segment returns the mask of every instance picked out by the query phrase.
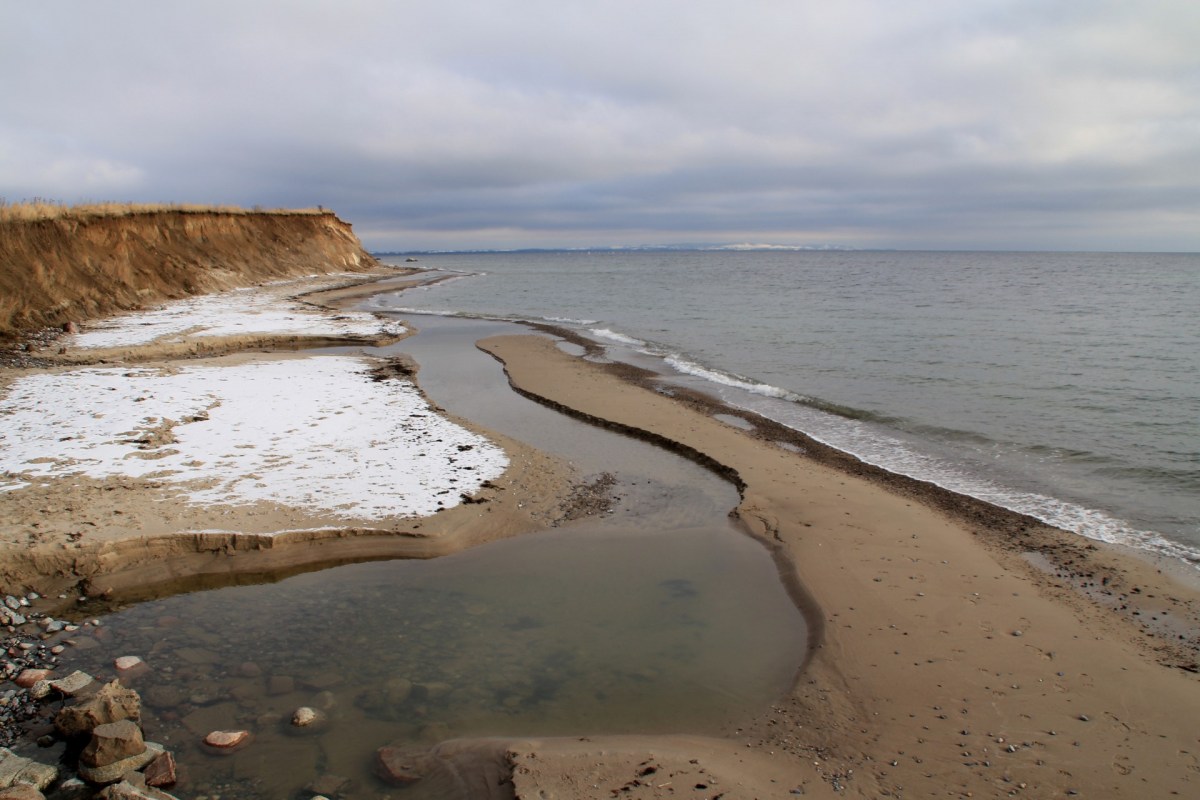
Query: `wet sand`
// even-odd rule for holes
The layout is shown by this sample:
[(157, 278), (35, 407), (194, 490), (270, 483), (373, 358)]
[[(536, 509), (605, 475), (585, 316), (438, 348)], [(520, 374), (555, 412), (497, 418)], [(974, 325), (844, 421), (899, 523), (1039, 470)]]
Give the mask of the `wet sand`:
[[(812, 652), (792, 691), (750, 725), (720, 738), (679, 735), (465, 742), (442, 745), (444, 753), (501, 752), (519, 797), (557, 797), (1016, 796), (1188, 797), (1200, 792), (1200, 685), (1195, 671), (1197, 591), (1150, 564), (996, 509), (872, 470), (758, 419), (732, 426), (713, 415), (732, 412), (676, 389), (668, 398), (649, 374), (569, 356), (543, 335), (492, 338), (481, 346), (504, 363), (515, 389), (560, 410), (673, 448), (727, 476), (742, 490), (736, 516), (776, 557), (781, 578), (809, 619)], [(467, 503), (433, 516), (378, 524), (268, 505), (227, 514), (183, 503), (150, 480), (62, 481), (37, 491), (0, 493), (5, 521), (0, 536), (5, 586), (51, 593), (79, 584), (85, 592), (124, 591), (214, 575), (284, 571), (360, 558), (437, 555), (560, 521), (574, 477), (565, 463), (490, 433), (508, 452), (512, 463), (482, 506)], [(165, 359), (213, 352), (184, 343), (181, 351), (124, 353), (141, 365), (170, 365)], [(247, 342), (223, 341), (223, 352), (239, 351)]]

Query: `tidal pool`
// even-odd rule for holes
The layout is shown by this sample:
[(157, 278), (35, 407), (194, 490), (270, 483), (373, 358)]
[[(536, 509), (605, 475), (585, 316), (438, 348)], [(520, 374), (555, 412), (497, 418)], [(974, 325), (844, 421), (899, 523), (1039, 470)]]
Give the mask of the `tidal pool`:
[[(386, 744), (431, 744), (462, 737), (726, 731), (786, 693), (804, 656), (805, 624), (778, 580), (776, 567), (762, 546), (727, 526), (647, 532), (591, 523), (483, 546), (438, 560), (360, 563), (287, 578), (276, 583), (222, 588), (150, 601), (100, 617), (100, 628), (71, 650), (70, 665), (110, 677), (115, 656), (140, 655), (149, 667), (140, 676), (122, 678), (144, 696), (146, 737), (169, 746), (185, 768), (182, 794), (233, 797), (297, 796), (321, 776), (349, 779), (342, 796), (376, 797), (394, 790), (373, 775), (374, 752)], [(233, 755), (213, 756), (199, 742), (212, 729), (252, 730), (252, 743)], [(289, 724), (292, 712), (303, 705), (326, 711), (328, 724), (303, 736)]]

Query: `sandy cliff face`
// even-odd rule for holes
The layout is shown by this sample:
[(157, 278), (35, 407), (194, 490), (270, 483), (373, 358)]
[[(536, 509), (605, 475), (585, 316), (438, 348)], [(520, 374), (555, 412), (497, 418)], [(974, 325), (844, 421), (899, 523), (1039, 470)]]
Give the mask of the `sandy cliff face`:
[(101, 316), (166, 300), (307, 274), (368, 270), (376, 265), (347, 224), (332, 213), (283, 212), (161, 211), (112, 216), (64, 216), (55, 219), (0, 221), (0, 336), (11, 336), (16, 332)]

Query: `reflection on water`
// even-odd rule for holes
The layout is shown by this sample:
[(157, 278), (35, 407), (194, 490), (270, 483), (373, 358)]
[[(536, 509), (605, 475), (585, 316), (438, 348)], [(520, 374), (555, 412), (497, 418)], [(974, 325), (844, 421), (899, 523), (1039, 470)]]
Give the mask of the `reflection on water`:
[[(657, 732), (718, 732), (786, 692), (804, 652), (804, 624), (777, 579), (775, 566), (759, 544), (723, 526), (665, 532), (618, 530), (597, 523), (500, 542), (434, 561), (389, 561), (344, 566), (264, 585), (226, 588), (148, 602), (104, 616), (96, 638), (71, 648), (73, 665), (108, 677), (114, 656), (141, 655), (151, 668), (130, 682), (144, 695), (147, 738), (166, 744), (189, 769), (181, 794), (234, 797), (294, 795), (317, 780), (351, 780), (339, 794), (372, 798), (393, 791), (372, 774), (375, 751), (384, 744), (435, 743), (459, 737)], [(245, 728), (255, 735), (250, 747), (219, 758), (202, 752), (199, 740), (212, 729)], [(288, 722), (301, 705), (323, 710), (329, 722), (302, 736)], [(445, 797), (447, 786), (426, 786)]]

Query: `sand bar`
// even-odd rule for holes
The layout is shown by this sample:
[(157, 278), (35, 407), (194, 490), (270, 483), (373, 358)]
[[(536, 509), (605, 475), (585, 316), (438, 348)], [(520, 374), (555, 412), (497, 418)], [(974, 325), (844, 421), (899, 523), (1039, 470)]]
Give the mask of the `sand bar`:
[[(816, 462), (614, 374), (617, 370), (566, 355), (544, 337), (506, 337), (481, 343), (504, 362), (515, 387), (566, 410), (667, 440), (733, 471), (746, 487), (737, 514), (769, 546), (808, 598), (820, 642), (791, 695), (734, 738), (747, 750), (791, 765), (793, 781), (809, 790), (843, 788), (849, 796), (1032, 797), (1188, 797), (1200, 792), (1200, 679), (1188, 668), (1187, 655), (1068, 586), (1068, 581), (1035, 568), (1021, 553), (1033, 536), (1068, 549), (1076, 543), (1030, 524), (1015, 549), (986, 518), (973, 523), (912, 495)], [(1197, 595), (1151, 566), (1088, 544), (1072, 552), (1124, 591), (1170, 599), (1172, 613), (1194, 621)], [(627, 772), (640, 747), (627, 751), (619, 738), (580, 751), (579, 743), (561, 742), (563, 769), (546, 766), (557, 745), (540, 742), (538, 783), (568, 796), (603, 796), (601, 792), (572, 794), (573, 766), (581, 759), (610, 765), (613, 780)], [(669, 796), (643, 785), (638, 796)]]

